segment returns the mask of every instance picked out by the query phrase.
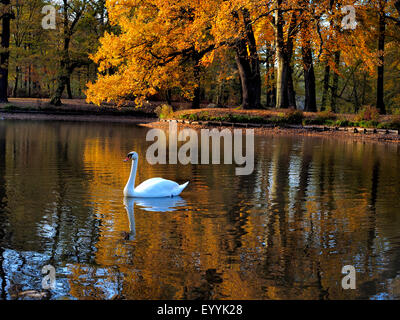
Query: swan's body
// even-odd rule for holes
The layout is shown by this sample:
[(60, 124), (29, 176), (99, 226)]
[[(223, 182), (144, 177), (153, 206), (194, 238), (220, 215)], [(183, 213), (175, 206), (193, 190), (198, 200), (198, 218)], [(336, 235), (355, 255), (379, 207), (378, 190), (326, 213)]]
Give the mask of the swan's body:
[(136, 187), (135, 186), (135, 181), (137, 169), (138, 156), (136, 152), (130, 152), (126, 160), (132, 159), (131, 173), (127, 183), (124, 189), (124, 196), (127, 197), (152, 198), (169, 197), (178, 196), (185, 188), (189, 182), (187, 182), (181, 185), (173, 181), (160, 178), (152, 178), (145, 181)]

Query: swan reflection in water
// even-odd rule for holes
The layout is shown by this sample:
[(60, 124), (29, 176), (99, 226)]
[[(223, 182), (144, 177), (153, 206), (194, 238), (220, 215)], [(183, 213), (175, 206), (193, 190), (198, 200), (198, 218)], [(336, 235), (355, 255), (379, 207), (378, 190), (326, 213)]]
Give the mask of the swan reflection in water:
[(125, 236), (125, 240), (135, 240), (136, 236), (136, 232), (134, 212), (134, 206), (135, 204), (141, 207), (143, 210), (151, 212), (171, 212), (175, 211), (180, 207), (186, 205), (186, 201), (177, 195), (176, 197), (152, 198), (131, 198), (125, 197), (123, 202), (128, 216), (129, 222), (129, 232)]

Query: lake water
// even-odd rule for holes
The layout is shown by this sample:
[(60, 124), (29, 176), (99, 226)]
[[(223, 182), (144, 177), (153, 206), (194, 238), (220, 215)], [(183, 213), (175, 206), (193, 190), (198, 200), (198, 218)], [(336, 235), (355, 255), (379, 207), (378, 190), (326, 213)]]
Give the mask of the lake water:
[[(145, 138), (147, 129), (125, 124), (17, 121), (0, 121), (0, 299), (15, 299), (19, 292), (27, 290), (41, 290), (42, 277), (41, 270), (45, 264), (56, 268), (56, 289), (51, 291), (53, 299), (108, 299), (113, 298), (138, 299), (400, 299), (400, 146), (324, 138), (269, 136), (255, 138), (255, 171), (250, 176), (235, 176), (236, 165), (148, 165), (144, 156), (149, 145)], [(130, 172), (130, 163), (121, 162), (131, 149), (140, 153), (137, 182), (159, 176), (182, 183), (190, 179), (190, 184), (180, 198), (124, 201), (122, 192)], [(342, 290), (343, 265), (353, 265), (357, 270), (356, 290)]]

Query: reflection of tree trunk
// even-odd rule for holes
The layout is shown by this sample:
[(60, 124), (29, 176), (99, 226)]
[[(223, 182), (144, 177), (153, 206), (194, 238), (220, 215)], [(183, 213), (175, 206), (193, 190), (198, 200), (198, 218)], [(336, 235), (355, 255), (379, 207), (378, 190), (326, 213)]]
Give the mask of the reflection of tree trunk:
[[(292, 283), (292, 273), (290, 269), (291, 261), (292, 258), (288, 250), (288, 223), (286, 205), (287, 207), (287, 192), (289, 180), (288, 177), (290, 152), (292, 149), (292, 142), (288, 140), (282, 143), (274, 149), (274, 153), (272, 161), (274, 161), (274, 167), (273, 178), (272, 176), (274, 186), (271, 190), (271, 196), (273, 204), (271, 207), (270, 212), (276, 216), (279, 227), (279, 232), (280, 244), (275, 244), (281, 253), (284, 249), (284, 256), (279, 258), (276, 263), (278, 263), (276, 267), (279, 273), (283, 272), (282, 276), (285, 282), (289, 284)], [(273, 261), (269, 261), (270, 264)]]
[(306, 191), (308, 187), (309, 177), (309, 171), (310, 165), (312, 161), (312, 149), (310, 143), (305, 140), (304, 140), (302, 148), (303, 153), (303, 157), (301, 165), (299, 180), (299, 189), (297, 194), (296, 201), (297, 208), (296, 213), (298, 214), (302, 213), (302, 206), (304, 200), (305, 202), (306, 195)]
[(378, 158), (376, 158), (373, 165), (372, 171), (371, 184), (370, 205), (369, 224), (367, 242), (366, 254), (365, 259), (366, 266), (365, 267), (368, 271), (368, 265), (370, 262), (370, 257), (374, 256), (373, 250), (374, 246), (374, 242), (376, 237), (376, 206), (378, 190), (379, 177), (380, 163)]
[(6, 274), (4, 268), (4, 249), (6, 237), (6, 225), (7, 225), (5, 208), (7, 204), (6, 192), (5, 187), (5, 158), (6, 154), (5, 131), (5, 126), (0, 124), (0, 276), (1, 282), (0, 295), (1, 299), (6, 300)]

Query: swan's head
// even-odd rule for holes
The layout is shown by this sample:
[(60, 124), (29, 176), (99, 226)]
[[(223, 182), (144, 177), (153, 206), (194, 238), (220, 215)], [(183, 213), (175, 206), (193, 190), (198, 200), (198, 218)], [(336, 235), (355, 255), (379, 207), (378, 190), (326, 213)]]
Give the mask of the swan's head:
[(133, 152), (128, 153), (126, 159), (124, 160), (125, 162), (131, 160), (135, 161), (136, 160), (138, 159), (138, 154), (136, 152), (132, 151)]

